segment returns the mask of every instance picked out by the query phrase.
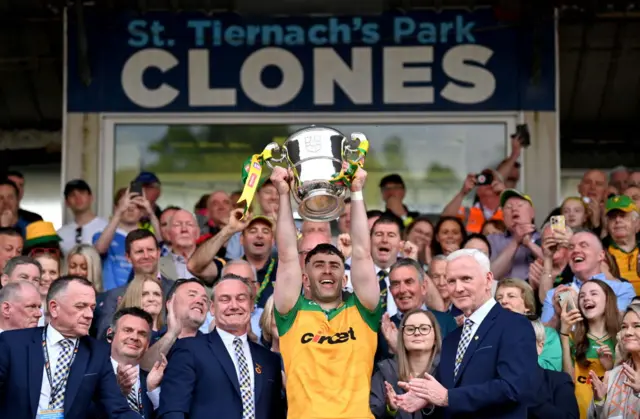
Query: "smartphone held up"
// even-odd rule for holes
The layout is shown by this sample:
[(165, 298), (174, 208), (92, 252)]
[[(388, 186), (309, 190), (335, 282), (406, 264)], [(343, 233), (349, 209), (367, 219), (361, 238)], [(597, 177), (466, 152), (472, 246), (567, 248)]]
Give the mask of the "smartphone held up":
[(559, 216), (554, 216), (550, 217), (550, 222), (551, 230), (554, 232), (565, 232), (566, 230), (566, 221), (564, 215), (557, 215)]
[(566, 300), (566, 311), (569, 312), (577, 308), (577, 306), (575, 302), (572, 294), (571, 291), (562, 291), (558, 296), (560, 303), (561, 307), (565, 302)]
[(133, 180), (130, 184), (129, 190), (129, 194), (133, 194), (143, 196), (143, 187), (142, 183), (134, 181)]

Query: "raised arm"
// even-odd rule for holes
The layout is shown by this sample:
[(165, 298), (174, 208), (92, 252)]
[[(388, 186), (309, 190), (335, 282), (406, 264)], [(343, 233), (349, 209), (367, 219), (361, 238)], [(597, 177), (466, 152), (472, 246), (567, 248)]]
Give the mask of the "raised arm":
[(293, 175), (291, 171), (280, 167), (275, 167), (271, 177), (272, 182), (279, 192), (280, 200), (276, 229), (276, 244), (278, 251), (278, 266), (276, 274), (276, 281), (274, 287), (274, 299), (275, 309), (282, 315), (289, 313), (296, 303), (301, 293), (302, 285), (302, 271), (298, 259), (297, 234), (294, 222), (289, 193), (290, 189), (289, 185)]
[(367, 174), (368, 173), (360, 167), (356, 172), (351, 185), (351, 238), (352, 244), (351, 267), (351, 282), (355, 293), (358, 299), (366, 308), (372, 311), (378, 306), (380, 298), (380, 291), (373, 261), (371, 255), (371, 242), (365, 206), (362, 193)]
[(219, 275), (217, 263), (214, 260), (217, 254), (233, 235), (244, 230), (250, 220), (249, 216), (245, 220), (241, 220), (243, 209), (236, 209), (231, 212), (229, 219), (229, 223), (222, 228), (217, 234), (198, 247), (194, 253), (189, 259), (187, 265), (188, 270), (193, 274), (205, 280), (210, 284)]

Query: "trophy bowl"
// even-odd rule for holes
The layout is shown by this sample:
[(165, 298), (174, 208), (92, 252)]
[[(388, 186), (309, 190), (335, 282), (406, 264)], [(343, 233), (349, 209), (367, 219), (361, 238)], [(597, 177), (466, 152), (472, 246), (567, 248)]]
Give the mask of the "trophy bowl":
[[(285, 162), (293, 171), (294, 176), (291, 185), (292, 194), (298, 205), (298, 212), (304, 220), (319, 222), (325, 222), (337, 219), (343, 212), (348, 189), (342, 182), (332, 182), (337, 173), (341, 171), (344, 161), (357, 147), (358, 139), (352, 133), (352, 139), (348, 139), (340, 132), (330, 127), (318, 126), (311, 126), (299, 130), (290, 135), (282, 146), (272, 143), (267, 146), (274, 154), (271, 162)], [(274, 155), (280, 153), (280, 158)]]

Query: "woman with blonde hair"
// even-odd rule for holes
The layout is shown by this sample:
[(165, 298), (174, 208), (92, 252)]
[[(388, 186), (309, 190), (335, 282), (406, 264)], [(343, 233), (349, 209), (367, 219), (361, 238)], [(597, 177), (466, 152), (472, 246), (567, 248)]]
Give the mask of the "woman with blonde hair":
[(388, 419), (392, 418), (407, 419), (415, 419), (422, 418), (423, 413), (419, 411), (412, 413), (399, 411), (394, 402), (395, 395), (405, 393), (398, 385), (399, 381), (407, 382), (413, 377), (424, 377), (425, 373), (432, 374), (439, 359), (442, 343), (441, 332), (437, 321), (431, 312), (420, 309), (414, 309), (405, 314), (398, 328), (397, 353), (396, 358), (384, 360), (377, 364), (377, 368), (371, 382), (370, 404), (371, 410), (376, 419)]
[(132, 307), (137, 307), (142, 309), (151, 315), (153, 319), (153, 326), (152, 330), (155, 332), (160, 331), (164, 326), (163, 309), (164, 305), (164, 301), (161, 283), (156, 276), (148, 274), (140, 274), (134, 276), (133, 280), (130, 282), (124, 295), (117, 306), (117, 310)]
[(592, 419), (610, 418), (635, 419), (640, 416), (640, 304), (630, 304), (624, 315), (620, 332), (622, 355), (621, 363), (611, 370), (606, 372), (602, 380), (594, 371), (590, 371), (590, 378), (593, 391), (593, 399), (589, 407), (587, 418)]
[[(536, 303), (533, 289), (528, 283), (520, 279), (512, 278), (506, 278), (499, 282), (495, 297), (496, 300), (502, 307), (514, 312), (532, 317), (536, 317)], [(559, 336), (555, 329), (549, 327), (545, 327), (545, 339), (543, 348), (538, 357), (538, 362), (539, 366), (545, 369), (557, 371), (562, 371), (562, 349)]]
[(274, 305), (273, 296), (270, 296), (265, 303), (264, 309), (259, 320), (260, 328), (262, 332), (262, 336), (259, 337), (259, 343), (268, 348), (273, 352), (280, 354), (279, 337), (275, 321), (274, 312)]
[(70, 275), (74, 275), (86, 278), (90, 282), (92, 283), (97, 293), (103, 292), (102, 269), (102, 264), (100, 256), (93, 246), (86, 244), (79, 244), (72, 248), (66, 257), (66, 273)]

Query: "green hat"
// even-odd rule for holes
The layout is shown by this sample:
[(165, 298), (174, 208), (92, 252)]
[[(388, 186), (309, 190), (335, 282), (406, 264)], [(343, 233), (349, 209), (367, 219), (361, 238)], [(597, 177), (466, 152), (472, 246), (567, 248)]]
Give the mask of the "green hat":
[(52, 242), (58, 242), (62, 240), (57, 234), (52, 222), (41, 221), (37, 221), (27, 225), (25, 233), (25, 247), (31, 247), (35, 245)]
[(619, 196), (614, 196), (608, 199), (606, 203), (605, 210), (607, 214), (612, 211), (619, 210), (627, 213), (634, 211), (638, 212), (638, 208), (635, 202), (629, 197), (625, 195), (617, 195)]
[(528, 202), (533, 206), (533, 204), (532, 200), (529, 195), (524, 194), (514, 189), (506, 189), (501, 193), (500, 198), (500, 206), (503, 207), (510, 198), (516, 197), (520, 199), (524, 200)]

